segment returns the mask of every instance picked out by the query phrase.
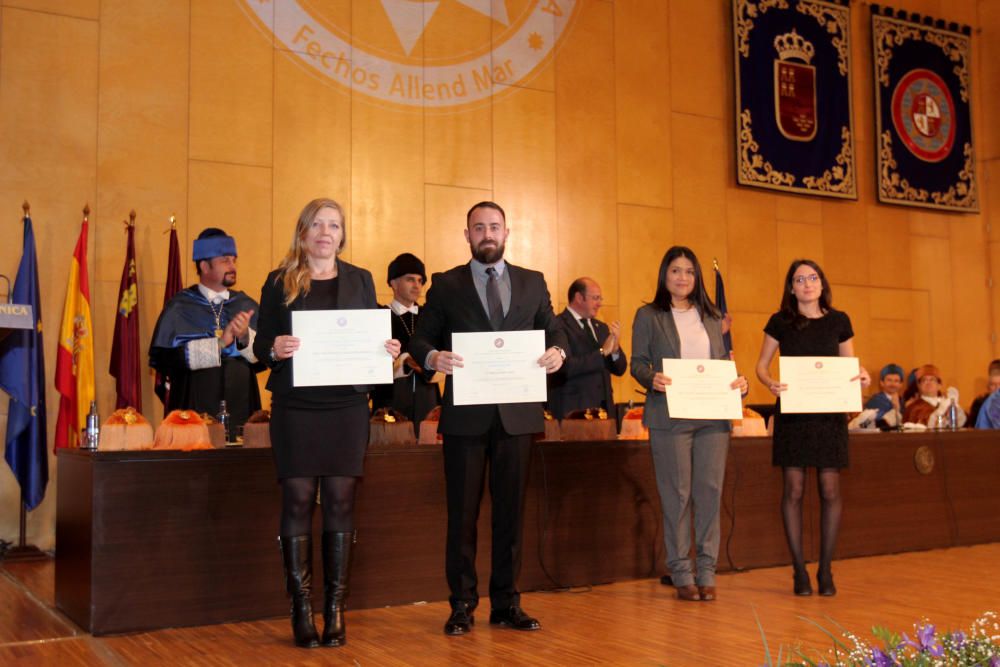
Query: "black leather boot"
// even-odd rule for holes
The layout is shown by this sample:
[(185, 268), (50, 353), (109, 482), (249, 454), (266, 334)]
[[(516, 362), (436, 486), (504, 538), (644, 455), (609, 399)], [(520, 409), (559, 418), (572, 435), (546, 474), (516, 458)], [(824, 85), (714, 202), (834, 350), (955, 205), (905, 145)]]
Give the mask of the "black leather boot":
[(311, 597), (312, 559), (312, 540), (310, 535), (302, 536), (280, 536), (279, 541), (285, 572), (286, 590), (291, 598), (291, 622), (294, 639), (297, 646), (305, 648), (315, 648), (319, 646), (319, 638), (314, 624)]
[(345, 599), (347, 594), (352, 545), (354, 541), (354, 532), (324, 532), (322, 536), (322, 554), (324, 569), (324, 602), (323, 609), (324, 627), (321, 644), (326, 647), (339, 647), (346, 643)]

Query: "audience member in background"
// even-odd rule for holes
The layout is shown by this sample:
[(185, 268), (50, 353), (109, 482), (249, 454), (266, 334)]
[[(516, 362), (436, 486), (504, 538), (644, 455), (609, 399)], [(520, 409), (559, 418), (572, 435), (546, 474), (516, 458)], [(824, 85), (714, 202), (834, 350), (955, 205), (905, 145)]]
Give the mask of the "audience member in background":
[(968, 415), (968, 423), (978, 426), (977, 422), (979, 413), (985, 401), (1000, 388), (1000, 359), (994, 359), (990, 364), (988, 370), (988, 391), (975, 398), (973, 402)]
[(903, 388), (903, 380), (905, 372), (899, 365), (891, 363), (881, 368), (879, 384), (881, 391), (868, 399), (864, 406), (865, 409), (877, 409), (875, 419), (880, 428), (892, 428), (901, 424), (902, 408), (901, 392)]
[[(916, 369), (916, 382), (918, 393), (906, 406), (904, 413), (904, 422), (918, 423), (933, 427), (937, 426), (939, 415), (947, 420), (947, 414), (951, 399), (941, 391), (942, 382), (940, 372), (936, 366), (927, 364)], [(966, 414), (956, 400), (957, 427), (961, 428), (966, 422)]]

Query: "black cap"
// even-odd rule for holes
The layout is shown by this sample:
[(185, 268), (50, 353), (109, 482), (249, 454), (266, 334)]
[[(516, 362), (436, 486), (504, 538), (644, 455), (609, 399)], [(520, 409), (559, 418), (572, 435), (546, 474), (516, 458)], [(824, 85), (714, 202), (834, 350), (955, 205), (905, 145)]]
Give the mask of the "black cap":
[(413, 254), (409, 253), (403, 253), (396, 257), (388, 266), (387, 282), (391, 282), (393, 279), (410, 274), (415, 274), (420, 276), (426, 282), (425, 268), (423, 262)]

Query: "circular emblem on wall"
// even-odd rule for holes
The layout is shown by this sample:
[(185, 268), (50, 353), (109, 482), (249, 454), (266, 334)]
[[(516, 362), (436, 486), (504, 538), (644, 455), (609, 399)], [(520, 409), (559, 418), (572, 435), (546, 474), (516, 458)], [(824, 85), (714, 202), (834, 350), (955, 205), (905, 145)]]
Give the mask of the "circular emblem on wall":
[(928, 475), (933, 471), (935, 460), (933, 452), (929, 446), (919, 446), (914, 453), (914, 463), (917, 471), (924, 475)]
[(530, 79), (548, 59), (578, 12), (579, 0), (367, 0), (341, 15), (331, 6), (306, 0), (241, 0), (242, 8), (276, 39), (276, 47), (312, 71), (352, 92), (373, 100), (417, 108), (449, 109), (489, 99), (494, 93)]
[(915, 69), (906, 74), (898, 83), (893, 94), (891, 106), (894, 128), (910, 152), (918, 158), (927, 162), (938, 162), (944, 159), (951, 153), (955, 138), (955, 106), (947, 85), (936, 73), (925, 69)]

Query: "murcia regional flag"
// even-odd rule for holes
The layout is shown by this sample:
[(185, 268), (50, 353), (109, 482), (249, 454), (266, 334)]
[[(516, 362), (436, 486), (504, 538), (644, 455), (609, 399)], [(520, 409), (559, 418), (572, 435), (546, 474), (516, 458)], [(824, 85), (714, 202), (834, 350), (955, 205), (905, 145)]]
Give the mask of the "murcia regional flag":
[(81, 431), (84, 427), (90, 403), (95, 397), (95, 383), (93, 346), (94, 340), (90, 307), (90, 296), (87, 266), (87, 248), (88, 220), (85, 214), (77, 244), (71, 261), (57, 354), (55, 385), (61, 396), (55, 436), (55, 448), (78, 446)]

